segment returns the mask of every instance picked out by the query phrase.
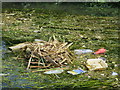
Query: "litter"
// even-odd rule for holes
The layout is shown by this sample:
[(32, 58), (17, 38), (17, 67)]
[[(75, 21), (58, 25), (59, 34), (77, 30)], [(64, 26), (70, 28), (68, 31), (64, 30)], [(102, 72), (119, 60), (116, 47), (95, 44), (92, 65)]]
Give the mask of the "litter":
[(73, 71), (68, 71), (66, 72), (73, 75), (77, 75), (77, 73)]
[(88, 78), (91, 78), (91, 76), (88, 76)]
[(58, 74), (63, 72), (65, 70), (52, 70), (44, 72), (44, 74)]
[(106, 62), (101, 59), (88, 59), (86, 63), (87, 68), (91, 71), (94, 70), (105, 70), (108, 66)]
[(43, 41), (45, 40), (38, 39), (34, 39), (34, 41), (39, 42)]
[(0, 73), (0, 76), (5, 76), (10, 74), (6, 74)]
[(39, 33), (40, 33), (40, 30), (36, 30), (32, 32)]
[(69, 66), (65, 66), (67, 67), (62, 67), (49, 69), (40, 69), (32, 71), (33, 72), (43, 72), (55, 70), (68, 70), (69, 68)]
[(75, 70), (69, 71), (66, 72), (73, 75), (82, 74), (80, 73), (84, 73), (87, 72), (79, 69)]
[(112, 72), (113, 77), (114, 76), (118, 75), (118, 73), (114, 72)]
[(116, 64), (113, 66), (118, 67), (118, 65)]
[(103, 76), (106, 74), (101, 74)]
[(95, 54), (102, 54), (106, 52), (106, 49), (102, 48), (97, 51), (93, 53)]
[(74, 53), (78, 55), (84, 54), (87, 53), (92, 53), (93, 51), (89, 49), (77, 49), (73, 51), (75, 52)]
[(14, 46), (9, 47), (8, 49), (14, 52), (17, 51), (25, 49), (27, 46), (28, 45), (30, 44), (27, 42), (24, 43), (21, 43)]
[(12, 16), (17, 15), (15, 13), (11, 13), (9, 14), (5, 14), (8, 16)]

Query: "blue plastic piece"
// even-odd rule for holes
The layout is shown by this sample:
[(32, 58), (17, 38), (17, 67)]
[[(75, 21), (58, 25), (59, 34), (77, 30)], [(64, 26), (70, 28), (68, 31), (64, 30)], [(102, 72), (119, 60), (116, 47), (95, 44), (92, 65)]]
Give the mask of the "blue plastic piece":
[(87, 71), (79, 70), (71, 70), (79, 74), (81, 73), (85, 73)]

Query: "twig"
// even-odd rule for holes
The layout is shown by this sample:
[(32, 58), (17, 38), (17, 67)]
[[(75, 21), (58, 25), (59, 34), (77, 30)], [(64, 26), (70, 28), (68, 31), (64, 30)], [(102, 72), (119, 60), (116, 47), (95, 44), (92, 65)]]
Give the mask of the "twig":
[(29, 60), (28, 66), (27, 67), (27, 71), (29, 69), (32, 58), (33, 54), (36, 50), (38, 48), (37, 46), (33, 52), (31, 52), (31, 56)]
[(28, 66), (27, 67), (27, 71), (29, 69), (31, 60), (32, 60), (32, 54), (29, 60)]
[(54, 75), (58, 78), (61, 78), (56, 74)]

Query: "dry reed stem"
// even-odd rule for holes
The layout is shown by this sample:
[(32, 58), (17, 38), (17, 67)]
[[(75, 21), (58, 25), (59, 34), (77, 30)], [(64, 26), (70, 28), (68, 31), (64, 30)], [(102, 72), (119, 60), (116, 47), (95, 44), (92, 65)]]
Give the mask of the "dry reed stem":
[(35, 47), (37, 48), (32, 52), (31, 51), (31, 56), (29, 60), (28, 66), (27, 67), (27, 71), (29, 69), (31, 60), (32, 60), (32, 58), (34, 51), (39, 47)]
[[(67, 42), (63, 42), (63, 43), (58, 41), (54, 35), (53, 34), (53, 39), (54, 39), (52, 42), (51, 38), (52, 37), (50, 37), (48, 42), (42, 42), (42, 44), (39, 43), (41, 42), (30, 43), (28, 47), (26, 48), (29, 48), (31, 52), (31, 53), (28, 64), (27, 69), (29, 69), (31, 61), (33, 60), (35, 62), (39, 61), (38, 62), (38, 66), (33, 66), (32, 69), (33, 67), (36, 68), (34, 67), (38, 68), (36, 67), (41, 68), (47, 68), (49, 65), (49, 69), (50, 67), (63, 66), (64, 66), (64, 63), (72, 63), (71, 58), (72, 60), (72, 56), (71, 51), (70, 53), (68, 49), (72, 44), (73, 43), (68, 44)], [(36, 58), (35, 60), (33, 59)]]

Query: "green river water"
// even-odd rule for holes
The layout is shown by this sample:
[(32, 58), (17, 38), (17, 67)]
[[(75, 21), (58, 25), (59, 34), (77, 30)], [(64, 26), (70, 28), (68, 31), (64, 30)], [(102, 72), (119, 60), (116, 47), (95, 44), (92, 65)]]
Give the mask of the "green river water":
[[(56, 11), (40, 9), (6, 9), (2, 14), (3, 16), (2, 21), (3, 19), (2, 34), (2, 53), (3, 51), (2, 60), (2, 73), (8, 75), (2, 75), (2, 84), (3, 90), (9, 88), (16, 89), (16, 88), (20, 89), (24, 88), (29, 89), (29, 88), (42, 89), (53, 89), (51, 90), (58, 89), (92, 89), (106, 89), (104, 90), (112, 89), (114, 88), (119, 89), (119, 77), (117, 76), (113, 76), (111, 72), (115, 72), (120, 73), (119, 69), (119, 65), (118, 61), (119, 57), (118, 51), (119, 44), (118, 25), (118, 17), (116, 16), (98, 16), (86, 14), (87, 15), (79, 14), (74, 14), (68, 13), (64, 11)], [(33, 39), (40, 39), (48, 41), (47, 40), (53, 35), (55, 35), (58, 40), (61, 41), (65, 41), (69, 43), (73, 42), (73, 44), (70, 48), (71, 52), (75, 49), (90, 49), (94, 51), (96, 51), (101, 48), (103, 48), (107, 49), (107, 51), (105, 55), (96, 55), (86, 54), (80, 57), (79, 59), (75, 58), (75, 61), (73, 66), (77, 67), (81, 67), (85, 69), (81, 64), (81, 60), (82, 61), (87, 58), (93, 58), (102, 57), (106, 58), (107, 61), (106, 61), (109, 67), (105, 70), (101, 71), (88, 71), (87, 73), (73, 76), (74, 75), (67, 74), (66, 70), (64, 73), (58, 74), (59, 78), (54, 75), (46, 75), (41, 72), (32, 73), (30, 70), (26, 70), (26, 67), (24, 59), (22, 60), (17, 60), (18, 53), (9, 52), (8, 47), (19, 43), (26, 42), (31, 42), (35, 40)], [(89, 10), (93, 10), (89, 7), (86, 12), (90, 13)], [(93, 12), (98, 9), (99, 8), (95, 8), (94, 7)], [(107, 12), (112, 12), (107, 9)], [(114, 10), (114, 8), (113, 8), (109, 10)], [(36, 30), (40, 32), (35, 32)], [(43, 28), (41, 31), (41, 27)], [(83, 10), (80, 11), (83, 12)]]

